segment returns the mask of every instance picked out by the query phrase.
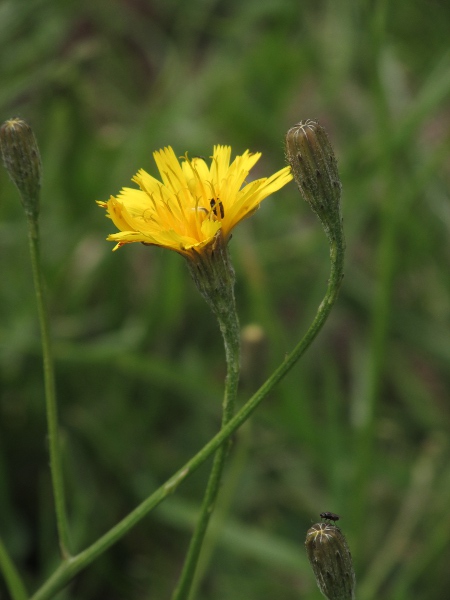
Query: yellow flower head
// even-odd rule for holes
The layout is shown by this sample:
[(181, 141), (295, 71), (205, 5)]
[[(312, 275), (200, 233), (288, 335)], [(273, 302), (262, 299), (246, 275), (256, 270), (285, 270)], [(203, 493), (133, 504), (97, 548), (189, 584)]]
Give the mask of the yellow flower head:
[(132, 178), (141, 189), (123, 188), (118, 196), (97, 204), (107, 209), (107, 215), (121, 232), (108, 235), (107, 239), (118, 242), (114, 250), (127, 243), (135, 242), (166, 247), (188, 257), (194, 251), (200, 251), (214, 240), (220, 229), (225, 242), (229, 238), (231, 230), (241, 221), (253, 213), (264, 198), (281, 188), (292, 179), (290, 167), (285, 167), (270, 177), (256, 180), (246, 184), (245, 180), (250, 170), (260, 158), (261, 153), (252, 154), (247, 150), (230, 164), (231, 150), (230, 146), (215, 146), (210, 167), (202, 157), (189, 158), (185, 155), (180, 163), (171, 146), (154, 152), (154, 158), (160, 173), (162, 182), (154, 178), (142, 169)]

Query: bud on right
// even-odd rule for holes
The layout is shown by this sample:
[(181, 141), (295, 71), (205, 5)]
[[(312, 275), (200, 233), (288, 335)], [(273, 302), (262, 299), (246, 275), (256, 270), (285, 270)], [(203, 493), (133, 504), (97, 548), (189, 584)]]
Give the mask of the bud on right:
[(313, 570), (319, 589), (328, 600), (355, 600), (355, 575), (353, 567), (351, 554), (346, 540), (341, 530), (336, 526), (323, 523), (317, 523), (308, 530), (305, 545), (309, 561)]
[(304, 198), (310, 205), (321, 221), (328, 236), (335, 237), (337, 232), (341, 230), (341, 210), (340, 206), (341, 186), (336, 159), (330, 142), (324, 128), (316, 121), (308, 119), (300, 122), (289, 130), (286, 135), (286, 157), (291, 167), (294, 178)]

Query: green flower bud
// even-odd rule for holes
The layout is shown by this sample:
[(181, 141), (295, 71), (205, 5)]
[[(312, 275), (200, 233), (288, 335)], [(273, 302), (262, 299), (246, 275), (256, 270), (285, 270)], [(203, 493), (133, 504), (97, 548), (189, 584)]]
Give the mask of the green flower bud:
[(304, 198), (310, 205), (321, 221), (328, 236), (334, 239), (339, 234), (342, 224), (340, 200), (341, 196), (341, 185), (335, 155), (324, 128), (320, 126), (318, 122), (309, 119), (299, 123), (290, 129), (286, 135), (286, 157), (291, 167), (294, 178)]
[(340, 529), (336, 526), (323, 523), (317, 523), (308, 530), (305, 544), (308, 558), (314, 572), (317, 584), (322, 594), (329, 600), (354, 600), (356, 583), (351, 554), (346, 540)]
[(4, 122), (0, 129), (0, 146), (3, 162), (12, 180), (18, 189), (20, 194), (23, 206), (28, 217), (36, 219), (39, 212), (39, 197), (41, 182), (41, 161), (39, 149), (32, 129), (25, 121), (19, 118), (13, 118)]

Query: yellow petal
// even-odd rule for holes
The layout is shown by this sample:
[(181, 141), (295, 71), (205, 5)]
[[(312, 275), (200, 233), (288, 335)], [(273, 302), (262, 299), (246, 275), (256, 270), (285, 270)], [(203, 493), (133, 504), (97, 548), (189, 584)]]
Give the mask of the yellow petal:
[(190, 159), (187, 155), (181, 158), (181, 163), (170, 146), (153, 153), (162, 181), (153, 177), (141, 168), (132, 180), (141, 188), (123, 188), (116, 197), (112, 196), (107, 202), (98, 202), (107, 212), (119, 232), (110, 235), (107, 239), (117, 242), (116, 248), (128, 243), (139, 242), (169, 248), (187, 256), (190, 249), (195, 248), (197, 252), (209, 245), (221, 228), (225, 242), (236, 224), (256, 210), (263, 199), (283, 186), (292, 179), (289, 166), (268, 177), (245, 184), (250, 171), (262, 155), (246, 151), (231, 162), (231, 147), (218, 145), (214, 148), (210, 166), (201, 156)]

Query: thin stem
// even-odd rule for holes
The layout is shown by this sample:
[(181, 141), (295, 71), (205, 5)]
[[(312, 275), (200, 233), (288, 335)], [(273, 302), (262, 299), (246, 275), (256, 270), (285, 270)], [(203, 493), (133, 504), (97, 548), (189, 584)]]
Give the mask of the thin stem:
[(164, 484), (105, 534), (85, 550), (62, 564), (34, 595), (31, 600), (47, 600), (68, 583), (75, 575), (86, 567), (121, 538), (149, 512), (176, 490), (179, 484), (195, 471), (247, 420), (262, 401), (273, 389), (276, 385), (291, 369), (308, 348), (320, 331), (329, 315), (333, 305), (337, 298), (343, 275), (344, 241), (342, 235), (330, 240), (331, 271), (326, 293), (318, 309), (315, 317), (304, 337), (271, 376), (224, 427), (192, 458)]
[(221, 486), (221, 493), (216, 505), (201, 551), (195, 575), (192, 584), (189, 598), (194, 599), (198, 597), (198, 592), (208, 568), (216, 546), (221, 535), (237, 490), (247, 458), (249, 448), (251, 428), (248, 426), (252, 424), (251, 420), (242, 426), (237, 434), (239, 437), (237, 446), (229, 462), (226, 475), (223, 479)]
[(27, 600), (28, 595), (23, 582), (10, 557), (0, 537), (0, 568), (3, 574), (6, 584), (11, 596), (12, 600)]
[[(189, 597), (203, 543), (218, 494), (223, 471), (229, 447), (229, 439), (216, 452), (196, 527), (190, 543), (181, 575), (177, 587), (172, 595), (173, 600), (185, 600)], [(239, 324), (234, 301), (234, 295), (232, 295), (232, 305), (227, 307), (225, 311), (216, 311), (224, 341), (227, 366), (227, 374), (223, 406), (222, 422), (221, 427), (225, 427), (233, 416), (235, 408), (240, 368), (240, 353)]]
[(58, 421), (55, 386), (55, 382), (53, 358), (51, 350), (51, 342), (48, 313), (44, 295), (44, 286), (40, 258), (38, 224), (34, 219), (28, 218), (28, 232), (29, 244), (41, 335), (43, 359), (47, 421), (50, 458), (50, 465), (60, 550), (63, 560), (70, 557), (69, 548), (69, 538), (64, 487), (58, 432)]

